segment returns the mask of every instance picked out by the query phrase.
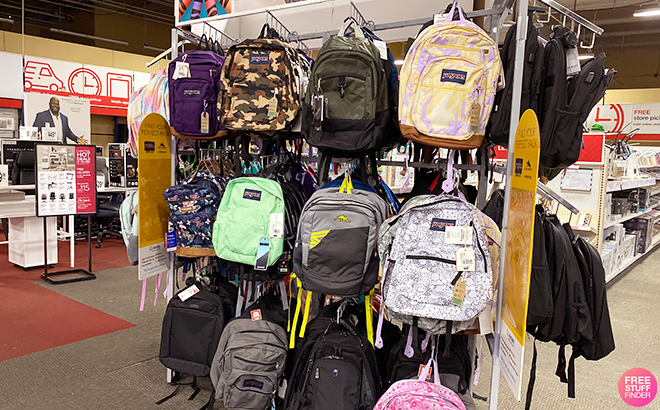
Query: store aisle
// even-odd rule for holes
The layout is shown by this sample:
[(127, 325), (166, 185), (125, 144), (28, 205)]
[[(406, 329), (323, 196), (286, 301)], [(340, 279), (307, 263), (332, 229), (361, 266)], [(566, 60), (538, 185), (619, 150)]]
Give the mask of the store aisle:
[[(531, 409), (631, 409), (619, 396), (618, 383), (622, 374), (631, 368), (642, 367), (660, 377), (660, 329), (657, 325), (660, 321), (660, 252), (653, 252), (608, 288), (608, 301), (615, 340), (616, 348), (608, 357), (596, 362), (589, 362), (581, 358), (576, 361), (576, 399), (567, 399), (567, 385), (560, 382), (555, 375), (558, 347), (550, 343), (537, 343), (538, 351), (537, 377)], [(532, 356), (532, 339), (528, 338), (526, 344), (523, 388), (521, 403), (516, 402), (505, 380), (501, 377), (500, 388), (499, 409), (523, 409)], [(475, 393), (485, 397), (489, 395), (491, 360), (487, 347), (482, 376)], [(488, 409), (488, 403), (475, 399), (478, 410)], [(656, 398), (646, 409), (660, 409), (660, 400)], [(567, 349), (567, 361), (571, 349)]]
[[(159, 407), (154, 404), (173, 390), (165, 381), (165, 369), (158, 360), (161, 326), (165, 303), (161, 297), (157, 306), (153, 307), (154, 282), (150, 280), (146, 307), (142, 313), (138, 311), (141, 286), (134, 266), (98, 272), (98, 280), (54, 287), (43, 283), (36, 284), (137, 326), (0, 362), (0, 374), (4, 375), (0, 390), (0, 410), (25, 410), (47, 406), (50, 410), (105, 409), (161, 409), (198, 410), (211, 394), (208, 380), (200, 382), (203, 390), (193, 401), (187, 401), (191, 390), (185, 387), (180, 395)], [(642, 367), (660, 375), (660, 358), (656, 354), (660, 349), (660, 329), (654, 325), (660, 321), (660, 312), (657, 308), (657, 295), (660, 288), (660, 252), (654, 252), (609, 289), (608, 294), (617, 347), (611, 355), (599, 362), (590, 363), (580, 358), (576, 364), (577, 398), (573, 400), (566, 398), (566, 387), (554, 375), (558, 347), (550, 344), (539, 344), (539, 365), (532, 409), (629, 409), (618, 396), (617, 383), (622, 373), (633, 367)], [(499, 409), (524, 409), (524, 403), (516, 403), (502, 378)], [(489, 396), (490, 358), (486, 352), (480, 383), (475, 392), (482, 396)], [(531, 347), (525, 367), (524, 393), (531, 361)], [(487, 409), (487, 403), (475, 399), (478, 410)], [(646, 408), (660, 409), (660, 401), (656, 401)], [(223, 409), (217, 403), (215, 409)]]

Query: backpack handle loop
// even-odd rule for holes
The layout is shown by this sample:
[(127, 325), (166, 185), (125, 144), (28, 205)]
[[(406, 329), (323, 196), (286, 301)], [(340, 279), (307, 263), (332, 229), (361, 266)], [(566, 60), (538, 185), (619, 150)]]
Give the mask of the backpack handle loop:
[(450, 150), (448, 155), (447, 162), (446, 177), (442, 184), (442, 188), (445, 193), (450, 193), (455, 190), (454, 177), (454, 150)]
[(445, 19), (445, 23), (449, 23), (452, 21), (454, 14), (455, 10), (458, 9), (459, 17), (459, 21), (463, 21), (462, 22), (466, 21), (465, 17), (461, 8), (457, 0), (454, 0), (452, 7), (450, 11)]
[(346, 18), (338, 33), (338, 36), (341, 37), (345, 36), (347, 30), (351, 25), (355, 26), (354, 29), (355, 37), (360, 38), (365, 38), (364, 34), (361, 29), (359, 24), (358, 23), (354, 18), (350, 17), (349, 17), (347, 18)]

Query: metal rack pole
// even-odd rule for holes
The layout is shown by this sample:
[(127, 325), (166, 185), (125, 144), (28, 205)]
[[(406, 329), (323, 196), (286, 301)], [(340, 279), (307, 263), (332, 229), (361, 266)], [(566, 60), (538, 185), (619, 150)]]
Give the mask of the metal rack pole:
[[(528, 0), (518, 1), (518, 5), (515, 60), (514, 65), (513, 88), (511, 107), (510, 126), (506, 172), (508, 183), (512, 174), (514, 161), (513, 154), (516, 133), (520, 116), (520, 106), (522, 91), (522, 84), (523, 70), (518, 68), (524, 67), (525, 47), (528, 19)], [(506, 251), (506, 242), (508, 227), (508, 210), (510, 206), (511, 196), (511, 184), (507, 183), (505, 188), (504, 209), (502, 224), (499, 273), (494, 343), (492, 355), (492, 367), (489, 410), (496, 410), (498, 401), (500, 374), (500, 337), (502, 326), (502, 303), (503, 299)]]

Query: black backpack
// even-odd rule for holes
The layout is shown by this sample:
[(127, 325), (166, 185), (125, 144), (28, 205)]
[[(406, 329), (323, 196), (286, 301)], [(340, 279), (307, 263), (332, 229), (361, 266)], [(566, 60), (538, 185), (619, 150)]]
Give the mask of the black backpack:
[(533, 248), (530, 287), (529, 292), (527, 318), (527, 332), (534, 334), (537, 328), (548, 324), (552, 318), (554, 308), (552, 282), (552, 279), (548, 265), (547, 252), (545, 242), (545, 235), (543, 225), (543, 215), (544, 211), (541, 205), (537, 205), (534, 223)]
[(591, 340), (578, 346), (574, 353), (588, 360), (599, 360), (605, 357), (616, 348), (614, 341), (607, 300), (605, 273), (600, 255), (593, 245), (583, 238), (574, 234), (569, 224), (564, 224), (565, 229), (569, 236), (582, 274), (586, 297), (590, 313), (593, 332)]
[(572, 42), (573, 36), (567, 32), (563, 26), (559, 26), (554, 29), (544, 51), (544, 63), (545, 67), (544, 74), (541, 80), (541, 92), (538, 116), (540, 128), (541, 147), (540, 152), (540, 165), (550, 168), (558, 167), (558, 151), (561, 147), (554, 143), (553, 134), (559, 110), (565, 110), (568, 102), (568, 92), (566, 50)]
[[(505, 88), (497, 92), (492, 113), (488, 124), (487, 133), (491, 142), (495, 144), (504, 146), (508, 145), (511, 109), (513, 93), (513, 81), (515, 54), (516, 30), (516, 24), (508, 30), (501, 53), (500, 53), (505, 76)], [(521, 116), (527, 109), (531, 109), (538, 113), (539, 99), (541, 88), (541, 78), (543, 74), (543, 67), (544, 53), (543, 46), (538, 36), (538, 30), (531, 22), (528, 26), (527, 40), (525, 44), (525, 54), (520, 111)]]
[[(579, 357), (579, 349), (583, 346), (589, 344), (593, 337), (593, 327), (582, 274), (573, 247), (571, 239), (556, 216), (552, 215), (543, 218), (543, 226), (548, 266), (552, 282), (553, 309), (551, 319), (545, 323), (535, 326), (533, 330), (528, 327), (528, 331), (537, 339), (544, 342), (552, 341), (559, 345), (558, 363), (556, 373), (562, 382), (568, 384), (568, 397), (575, 398), (575, 371), (574, 364), (575, 358)], [(537, 351), (535, 342), (526, 402), (526, 409), (530, 409), (536, 370)], [(568, 377), (566, 373), (566, 365), (565, 350), (567, 345), (571, 345), (574, 349), (568, 367)]]
[[(222, 332), (227, 322), (231, 318), (230, 314), (236, 303), (237, 291), (233, 292), (226, 286), (218, 286), (218, 293), (201, 290), (184, 301), (178, 296), (190, 288), (179, 291), (169, 302), (164, 316), (162, 330), (159, 358), (162, 364), (176, 372), (193, 376), (192, 387), (194, 391), (190, 399), (191, 401), (200, 391), (196, 383), (196, 378), (209, 376), (213, 358), (217, 348)], [(181, 385), (177, 381), (177, 386), (173, 393), (155, 403), (161, 404), (178, 394)], [(212, 406), (213, 396), (212, 392), (211, 399), (204, 407)]]
[(493, 220), (501, 230), (502, 228), (502, 224), (504, 204), (504, 189), (498, 189), (493, 191), (490, 198), (487, 202), (482, 209), (482, 212)]
[(381, 394), (380, 381), (374, 349), (366, 337), (343, 318), (339, 320), (319, 315), (308, 324), (306, 336), (297, 344), (294, 352), (295, 364), (288, 382), (285, 404), (286, 410), (349, 410), (373, 408)]

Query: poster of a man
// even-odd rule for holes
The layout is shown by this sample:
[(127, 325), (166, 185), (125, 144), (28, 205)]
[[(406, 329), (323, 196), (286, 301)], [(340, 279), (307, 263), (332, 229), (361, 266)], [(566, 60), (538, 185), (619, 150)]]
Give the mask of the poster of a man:
[(83, 135), (77, 136), (74, 134), (69, 125), (69, 118), (60, 112), (60, 99), (54, 96), (49, 99), (49, 109), (36, 114), (33, 124), (33, 127), (37, 127), (41, 130), (42, 127), (54, 127), (57, 133), (58, 139), (63, 141), (65, 143), (71, 143), (67, 140), (73, 141), (73, 143), (86, 144), (87, 142)]

